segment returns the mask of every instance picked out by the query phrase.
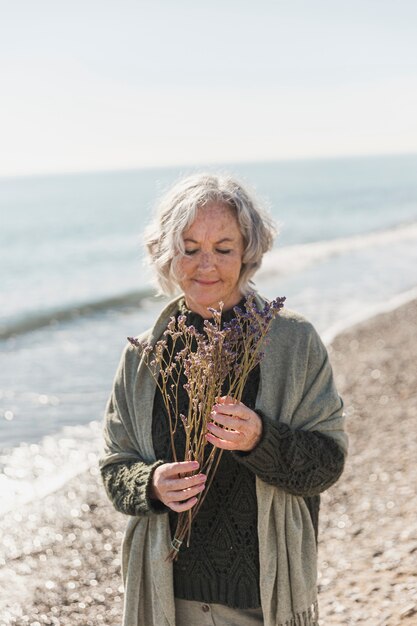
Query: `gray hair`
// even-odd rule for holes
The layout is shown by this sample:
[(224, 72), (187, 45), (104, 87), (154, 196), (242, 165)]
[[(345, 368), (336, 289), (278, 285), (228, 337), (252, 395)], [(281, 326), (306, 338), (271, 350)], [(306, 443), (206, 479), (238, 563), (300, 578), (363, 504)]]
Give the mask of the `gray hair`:
[(209, 204), (220, 203), (230, 207), (235, 213), (244, 242), (241, 273), (239, 279), (238, 286), (243, 295), (253, 289), (252, 277), (261, 265), (263, 254), (272, 247), (274, 237), (277, 231), (271, 217), (258, 203), (256, 199), (244, 187), (240, 182), (227, 175), (214, 175), (205, 173), (190, 176), (177, 182), (161, 199), (155, 218), (145, 231), (144, 241), (150, 258), (150, 262), (156, 271), (156, 276), (160, 294), (172, 295), (179, 290), (178, 278), (176, 274), (176, 266), (180, 257), (185, 254), (183, 234), (191, 225), (195, 219), (198, 210)]

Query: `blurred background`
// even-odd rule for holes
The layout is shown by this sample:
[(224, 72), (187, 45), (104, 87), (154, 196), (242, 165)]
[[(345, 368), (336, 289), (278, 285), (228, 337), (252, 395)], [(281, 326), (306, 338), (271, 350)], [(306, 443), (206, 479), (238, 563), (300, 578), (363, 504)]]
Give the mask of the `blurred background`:
[(323, 0), (197, 2), (78, 0), (64, 2), (16, 0), (3, 6), (0, 28), (0, 205), (1, 219), (0, 242), (0, 514), (60, 487), (72, 476), (98, 463), (102, 415), (126, 336), (140, 333), (151, 323), (163, 303), (153, 296), (152, 277), (144, 261), (141, 235), (159, 195), (182, 175), (205, 170), (232, 173), (252, 188), (279, 222), (281, 232), (255, 283), (267, 297), (287, 296), (287, 306), (306, 315), (328, 341), (338, 329), (416, 294), (417, 268), (417, 5), (414, 1), (356, 0), (346, 3)]

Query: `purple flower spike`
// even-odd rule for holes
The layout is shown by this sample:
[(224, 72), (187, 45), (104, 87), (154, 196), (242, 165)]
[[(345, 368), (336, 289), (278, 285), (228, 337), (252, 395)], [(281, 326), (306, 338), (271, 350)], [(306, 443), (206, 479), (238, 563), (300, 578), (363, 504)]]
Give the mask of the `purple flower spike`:
[(127, 337), (127, 339), (133, 346), (138, 348), (142, 348), (142, 345), (139, 340), (138, 340), (134, 337)]
[[(223, 303), (219, 303), (219, 310), (212, 308), (207, 309), (213, 316), (204, 321), (203, 330), (187, 325), (187, 315), (171, 317), (163, 336), (154, 346), (141, 342), (133, 337), (128, 338), (130, 343), (144, 352), (144, 360), (151, 374), (161, 390), (168, 418), (172, 452), (175, 459), (180, 459), (175, 447), (177, 428), (183, 426), (186, 437), (186, 449), (181, 451), (181, 457), (185, 460), (195, 459), (206, 474), (212, 476), (216, 469), (222, 452), (212, 447), (206, 439), (207, 425), (210, 420), (214, 399), (221, 395), (229, 395), (237, 401), (241, 401), (243, 390), (250, 373), (264, 357), (263, 351), (268, 344), (268, 332), (273, 321), (283, 306), (285, 298), (276, 298), (259, 310), (255, 294), (251, 293), (246, 298), (244, 308), (234, 307), (234, 317), (227, 324), (222, 324)], [(193, 519), (186, 513), (179, 515), (175, 536), (181, 543), (189, 531)], [(179, 394), (182, 386), (188, 397), (187, 415), (180, 413)], [(176, 552), (169, 557), (176, 559)]]

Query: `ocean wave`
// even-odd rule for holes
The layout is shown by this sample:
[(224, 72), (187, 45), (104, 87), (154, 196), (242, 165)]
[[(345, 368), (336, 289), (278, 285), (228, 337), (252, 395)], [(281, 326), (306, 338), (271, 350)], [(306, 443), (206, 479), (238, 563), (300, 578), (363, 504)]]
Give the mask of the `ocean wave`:
[(378, 246), (386, 246), (408, 240), (417, 239), (417, 222), (412, 222), (389, 229), (342, 238), (283, 247), (272, 250), (264, 259), (262, 266), (257, 275), (259, 279), (267, 278), (271, 276), (287, 275), (302, 271), (313, 265), (327, 260), (332, 257)]
[[(304, 270), (314, 265), (325, 261), (332, 257), (341, 255), (378, 246), (386, 246), (403, 241), (417, 239), (417, 222), (412, 222), (386, 230), (376, 231), (370, 233), (335, 239), (288, 246), (277, 248), (266, 254), (261, 268), (258, 272), (256, 278), (261, 281), (272, 276), (279, 276), (293, 274)], [(2, 340), (34, 331), (58, 322), (63, 322), (112, 310), (133, 307), (140, 307), (144, 300), (148, 299), (154, 295), (154, 291), (150, 284), (142, 289), (119, 295), (79, 304), (75, 304), (65, 308), (33, 313), (19, 319), (0, 325), (0, 340)]]
[(105, 311), (139, 306), (143, 300), (147, 299), (153, 295), (154, 291), (150, 285), (142, 289), (119, 295), (79, 304), (75, 304), (65, 308), (49, 310), (44, 312), (37, 312), (26, 316), (6, 324), (0, 325), (0, 340), (2, 340), (34, 331), (50, 325), (57, 322), (63, 322)]

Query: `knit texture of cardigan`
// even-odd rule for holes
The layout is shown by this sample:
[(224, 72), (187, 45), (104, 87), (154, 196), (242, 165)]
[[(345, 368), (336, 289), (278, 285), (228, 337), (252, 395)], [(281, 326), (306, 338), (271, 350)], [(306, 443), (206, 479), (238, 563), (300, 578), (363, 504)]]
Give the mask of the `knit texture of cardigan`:
[[(317, 536), (320, 496), (315, 494), (315, 485), (319, 482), (321, 490), (333, 484), (343, 470), (344, 455), (337, 443), (325, 435), (315, 432), (294, 431), (286, 425), (262, 416), (264, 434), (249, 465), (245, 453), (224, 452), (210, 490), (193, 525), (191, 547), (182, 546), (174, 565), (174, 585), (175, 597), (188, 600), (223, 604), (242, 609), (260, 607), (256, 490), (255, 476), (273, 484), (278, 484), (275, 472), (279, 471), (279, 484), (287, 491), (302, 494), (308, 507)], [(135, 515), (168, 512), (172, 538), (179, 515), (158, 502), (149, 501), (147, 490), (154, 469), (143, 462), (113, 463), (102, 469), (105, 488), (116, 509), (124, 514)], [(157, 459), (173, 462), (169, 432), (169, 421), (161, 393), (156, 389), (152, 420), (152, 438)], [(254, 410), (259, 386), (259, 365), (250, 373), (241, 402)], [(178, 391), (178, 412), (186, 415), (188, 411), (188, 395), (182, 385), (187, 381), (183, 372)], [(185, 434), (182, 422), (178, 422), (175, 435), (175, 448), (179, 459), (184, 458)], [(196, 313), (184, 309), (187, 325), (192, 325), (200, 332), (204, 332), (204, 319)], [(222, 325), (235, 315), (233, 310), (222, 313)], [(244, 308), (244, 298), (239, 306)]]
[[(260, 382), (255, 409), (269, 421), (277, 421), (288, 426), (289, 432), (322, 433), (333, 440), (346, 452), (347, 440), (343, 428), (342, 403), (335, 389), (326, 351), (313, 327), (299, 316), (284, 310), (272, 324), (260, 368)], [(276, 481), (269, 483), (256, 476), (261, 602), (265, 626), (317, 625), (316, 548), (313, 523), (304, 498), (284, 490)], [(175, 626), (175, 614), (172, 564), (166, 558), (171, 544), (168, 514), (157, 515), (149, 512), (130, 517), (123, 545), (122, 569), (125, 586), (124, 626)], [(128, 345), (123, 354), (107, 409), (104, 432), (106, 446), (100, 469), (119, 462), (147, 463), (151, 471), (158, 465), (152, 443), (152, 410), (156, 384), (150, 375), (139, 351)], [(138, 338), (153, 343), (160, 338), (170, 318), (178, 309), (178, 298), (167, 306), (151, 331)], [(241, 460), (256, 469), (256, 449)], [(316, 494), (327, 487), (326, 480), (319, 478), (314, 487)], [(271, 474), (275, 477), (282, 473), (271, 455)], [(289, 460), (288, 454), (279, 461), (283, 465)], [(258, 297), (258, 307), (264, 302)]]

